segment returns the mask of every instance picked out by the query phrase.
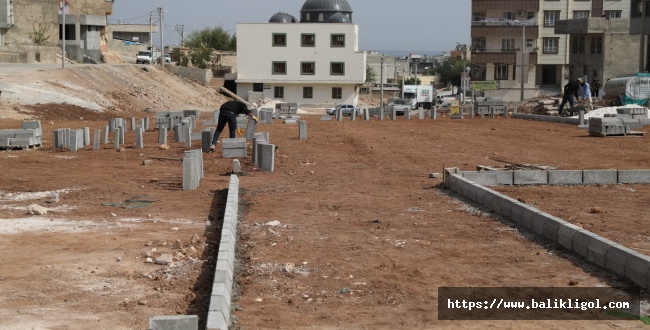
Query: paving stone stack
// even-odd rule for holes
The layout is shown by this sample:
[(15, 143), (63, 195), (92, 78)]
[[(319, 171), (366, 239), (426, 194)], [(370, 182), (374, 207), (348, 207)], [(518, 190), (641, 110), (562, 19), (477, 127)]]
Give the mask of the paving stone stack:
[(175, 124), (186, 122), (190, 122), (194, 130), (195, 126), (195, 120), (200, 118), (200, 110), (181, 110), (183, 111), (161, 112), (156, 112), (155, 118), (156, 122), (156, 128), (165, 127), (169, 130), (173, 129)]
[(286, 116), (298, 114), (297, 113), (298, 106), (297, 103), (276, 103), (276, 112), (277, 114), (279, 109), (279, 115), (284, 115)]
[(618, 108), (617, 111), (616, 117), (622, 119), (624, 124), (630, 127), (630, 129), (638, 129), (646, 125), (650, 125), (650, 120), (648, 117), (648, 108)]
[(506, 115), (507, 107), (503, 100), (500, 98), (487, 97), (483, 99), (478, 99), (474, 106), (474, 114), (479, 115), (492, 115), (490, 114), (499, 115)]
[(592, 136), (601, 136), (622, 135), (626, 135), (630, 133), (630, 126), (625, 125), (622, 118), (613, 117), (609, 117), (599, 118), (593, 117), (589, 119), (589, 134)]
[(39, 147), (42, 145), (42, 130), (40, 121), (28, 121), (21, 123), (21, 129), (11, 130), (0, 130), (0, 148), (7, 149), (5, 148), (14, 149), (25, 149)]

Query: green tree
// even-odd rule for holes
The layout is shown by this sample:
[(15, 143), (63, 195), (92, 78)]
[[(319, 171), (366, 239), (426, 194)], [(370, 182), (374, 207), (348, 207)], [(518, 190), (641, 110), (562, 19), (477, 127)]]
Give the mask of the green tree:
[[(416, 85), (415, 77), (409, 77), (404, 79), (404, 85)], [(420, 85), (421, 83), (421, 81), (418, 77), (417, 81), (417, 85)]]
[(372, 83), (376, 82), (377, 78), (377, 75), (374, 69), (368, 65), (366, 67), (366, 83)]
[(212, 49), (206, 45), (204, 43), (198, 47), (193, 47), (193, 50), (189, 53), (189, 58), (193, 64), (193, 65), (202, 69), (207, 69), (212, 60)]
[(450, 59), (437, 67), (436, 72), (440, 77), (440, 82), (446, 85), (450, 84), (453, 86), (459, 87), (461, 84), (461, 80), (460, 75), (470, 63), (461, 59)]
[(208, 49), (215, 50), (236, 51), (236, 38), (233, 34), (232, 36), (225, 30), (221, 27), (217, 27), (215, 28), (205, 28), (202, 30), (191, 32), (185, 41), (183, 46), (191, 48), (198, 48), (207, 47)]

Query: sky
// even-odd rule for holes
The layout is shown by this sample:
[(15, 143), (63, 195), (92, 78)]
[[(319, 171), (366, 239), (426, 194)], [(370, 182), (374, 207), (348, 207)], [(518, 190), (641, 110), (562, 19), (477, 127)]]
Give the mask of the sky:
[[(432, 55), (455, 49), (457, 44), (470, 44), (471, 0), (347, 0), (353, 12), (353, 23), (359, 26), (359, 50), (406, 55), (410, 53)], [(180, 33), (173, 30), (178, 25), (184, 25), (186, 38), (192, 31), (207, 28), (221, 27), (230, 33), (236, 34), (236, 23), (266, 23), (272, 15), (280, 11), (288, 13), (299, 19), (302, 6), (306, 0), (233, 0), (229, 1), (213, 0), (115, 0), (113, 15), (109, 16), (109, 24), (148, 24), (150, 11), (155, 11), (154, 20), (158, 21), (157, 6), (163, 8), (163, 39), (165, 45), (180, 44)], [(157, 32), (153, 37), (155, 45), (159, 45), (160, 36)]]

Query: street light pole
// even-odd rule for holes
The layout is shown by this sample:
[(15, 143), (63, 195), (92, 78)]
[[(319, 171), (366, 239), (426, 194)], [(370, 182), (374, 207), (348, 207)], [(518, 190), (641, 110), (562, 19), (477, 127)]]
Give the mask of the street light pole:
[(66, 68), (65, 67), (65, 63), (66, 43), (66, 6), (65, 1), (67, 0), (60, 0), (62, 11), (62, 69)]
[(161, 46), (159, 58), (160, 64), (164, 66), (164, 54), (163, 35), (163, 26), (164, 28), (163, 19), (163, 9), (164, 8), (160, 7), (158, 8), (159, 12), (160, 24), (159, 28), (160, 36), (160, 44)]
[(382, 56), (381, 58), (380, 81), (380, 99), (381, 97), (380, 104), (383, 109), (384, 103), (384, 88), (383, 83), (384, 63), (384, 56)]

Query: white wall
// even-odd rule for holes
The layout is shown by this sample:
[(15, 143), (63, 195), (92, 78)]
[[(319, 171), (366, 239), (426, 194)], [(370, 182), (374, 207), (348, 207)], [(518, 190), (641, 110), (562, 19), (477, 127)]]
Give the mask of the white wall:
[[(265, 97), (273, 97), (273, 86), (285, 86), (285, 98), (287, 102), (308, 103), (357, 103), (357, 86), (365, 82), (366, 54), (358, 51), (358, 26), (351, 24), (323, 23), (237, 23), (237, 39), (238, 95), (244, 97), (252, 87), (252, 83), (262, 83), (266, 86), (270, 86), (271, 90), (265, 90)], [(272, 47), (272, 38), (274, 33), (286, 33), (287, 47)], [(272, 75), (272, 62), (287, 62), (287, 75)], [(330, 62), (345, 62), (345, 75), (330, 75)], [(345, 34), (345, 47), (330, 47), (331, 34)], [(315, 62), (315, 75), (301, 75), (300, 68), (301, 62)], [(312, 34), (316, 36), (315, 47), (301, 47), (301, 34)], [(314, 99), (302, 99), (302, 86), (310, 86), (314, 88)], [(343, 98), (339, 100), (332, 100), (331, 95), (331, 87), (343, 87)]]

